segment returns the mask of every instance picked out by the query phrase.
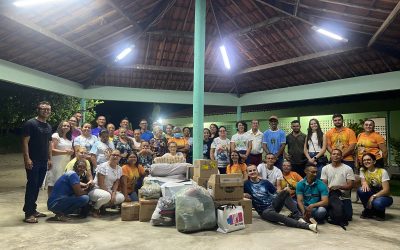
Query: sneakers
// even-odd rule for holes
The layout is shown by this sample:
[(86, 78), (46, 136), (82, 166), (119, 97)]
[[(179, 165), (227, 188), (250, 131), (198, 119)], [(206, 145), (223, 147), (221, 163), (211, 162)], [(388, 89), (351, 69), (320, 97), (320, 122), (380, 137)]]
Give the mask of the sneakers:
[(380, 221), (385, 221), (385, 211), (382, 211), (374, 210), (374, 213), (375, 217), (374, 215), (375, 220)]
[(314, 232), (314, 233), (318, 233), (317, 224), (309, 224), (309, 226), (308, 226), (310, 230)]
[(307, 223), (303, 218), (299, 218), (298, 221), (302, 223)]

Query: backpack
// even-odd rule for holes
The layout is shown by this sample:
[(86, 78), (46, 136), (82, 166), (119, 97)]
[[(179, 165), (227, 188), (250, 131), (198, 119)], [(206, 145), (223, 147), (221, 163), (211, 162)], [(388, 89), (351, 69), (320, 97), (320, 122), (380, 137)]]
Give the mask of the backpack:
[(331, 219), (327, 221), (332, 224), (341, 226), (345, 231), (346, 229), (345, 225), (346, 226), (348, 225), (348, 221), (345, 217), (344, 213), (344, 209), (342, 201), (340, 200), (341, 192), (340, 190), (331, 190), (329, 193), (328, 214), (329, 218)]

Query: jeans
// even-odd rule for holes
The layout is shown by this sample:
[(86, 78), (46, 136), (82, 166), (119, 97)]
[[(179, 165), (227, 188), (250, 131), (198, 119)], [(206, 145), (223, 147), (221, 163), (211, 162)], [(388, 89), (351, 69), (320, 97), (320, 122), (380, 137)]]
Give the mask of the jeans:
[(283, 158), (282, 154), (281, 156), (278, 157), (275, 163), (275, 166), (281, 170), (282, 170)]
[[(241, 150), (237, 152), (240, 154), (241, 154), (245, 155), (247, 151), (245, 150)], [(247, 166), (249, 163), (249, 159), (250, 161), (249, 157), (245, 160), (244, 164), (245, 162)]]
[(249, 162), (248, 165), (251, 164), (258, 166), (262, 161), (262, 153), (260, 154), (249, 154), (248, 159)]
[(321, 223), (325, 220), (327, 213), (327, 211), (325, 207), (315, 207), (317, 208), (313, 208), (312, 212), (312, 216), (317, 222)]
[[(320, 179), (321, 175), (322, 169), (325, 165), (320, 163), (316, 163), (318, 164), (316, 165), (318, 173), (317, 174), (317, 179)], [(309, 152), (309, 156), (312, 158), (318, 154), (320, 152)]]
[[(384, 196), (376, 198), (372, 201), (372, 208), (378, 211), (385, 211), (385, 209), (393, 204), (393, 198), (388, 196)], [(374, 193), (373, 191), (363, 192), (361, 186), (357, 191), (359, 197), (365, 209), (366, 208), (367, 208), (368, 201), (370, 198)]]
[[(289, 192), (285, 191), (281, 191), (274, 199), (272, 203), (272, 206), (266, 209), (262, 212), (261, 217), (265, 220), (272, 222), (279, 223), (279, 222), (289, 227), (301, 228), (305, 229), (309, 229), (308, 223), (299, 222), (298, 219), (302, 217), (302, 215), (295, 204), (290, 196)], [(280, 213), (284, 205), (286, 207), (292, 212), (293, 218), (290, 218), (281, 214)]]
[(76, 210), (87, 205), (89, 201), (89, 196), (87, 195), (78, 196), (72, 195), (74, 196), (66, 196), (59, 199), (51, 203), (48, 203), (48, 209), (56, 214), (70, 214)]
[[(94, 209), (99, 209), (104, 205), (108, 204), (109, 203), (111, 199), (111, 195), (109, 192), (99, 188), (95, 188), (97, 189), (94, 189), (89, 192), (89, 196), (90, 200), (94, 202)], [(121, 204), (125, 199), (124, 195), (122, 193), (118, 192), (116, 192), (115, 199), (115, 205)]]
[(36, 213), (37, 204), (36, 203), (38, 196), (40, 188), (44, 180), (47, 170), (47, 161), (33, 161), (33, 165), (31, 170), (26, 169), (27, 180), (25, 196), (25, 203), (23, 209), (25, 213), (25, 217), (28, 217)]
[(139, 200), (138, 196), (136, 192), (131, 192), (133, 193), (129, 194), (129, 196), (132, 202), (133, 201), (139, 201)]

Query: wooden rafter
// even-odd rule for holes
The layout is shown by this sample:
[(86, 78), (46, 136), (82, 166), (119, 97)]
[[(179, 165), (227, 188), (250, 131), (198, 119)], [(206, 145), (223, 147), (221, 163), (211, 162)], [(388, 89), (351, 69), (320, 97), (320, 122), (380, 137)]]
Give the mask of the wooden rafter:
[(372, 46), (375, 42), (385, 31), (389, 26), (396, 18), (400, 12), (400, 2), (398, 2), (394, 9), (392, 11), (380, 27), (373, 36), (368, 43), (368, 47)]
[(319, 2), (326, 3), (334, 5), (342, 6), (352, 8), (368, 11), (377, 12), (385, 14), (389, 14), (390, 12), (390, 11), (382, 9), (372, 7), (368, 7), (355, 4), (350, 3), (340, 2), (329, 0), (318, 0)]
[(310, 60), (317, 59), (328, 56), (353, 51), (360, 48), (361, 47), (348, 47), (350, 48), (337, 49), (319, 52), (293, 58), (287, 59), (280, 61), (252, 67), (240, 71), (235, 75), (240, 75), (255, 72), (272, 68), (284, 66), (290, 64), (297, 63)]
[(9, 12), (1, 12), (0, 14), (5, 17), (12, 21), (17, 23), (38, 33), (51, 39), (52, 40), (62, 44), (84, 55), (96, 60), (99, 64), (104, 64), (103, 59), (98, 56), (90, 51), (86, 49), (81, 47), (76, 44), (65, 39), (37, 25), (32, 22), (12, 14)]
[[(169, 72), (180, 73), (189, 74), (193, 74), (193, 68), (170, 67), (168, 66), (148, 65), (140, 64), (132, 64), (134, 65), (113, 67), (115, 69), (125, 69), (144, 70), (150, 71)], [(211, 70), (205, 70), (205, 74), (208, 75), (214, 75), (221, 76), (221, 74), (219, 71)]]

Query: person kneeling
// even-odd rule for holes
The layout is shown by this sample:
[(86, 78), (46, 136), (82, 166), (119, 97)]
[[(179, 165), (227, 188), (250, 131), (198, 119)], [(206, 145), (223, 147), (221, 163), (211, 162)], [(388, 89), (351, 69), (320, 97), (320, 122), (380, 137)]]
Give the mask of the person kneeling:
[[(289, 227), (293, 227), (305, 229), (317, 232), (317, 225), (308, 223), (303, 220), (301, 212), (297, 209), (296, 205), (290, 196), (290, 193), (285, 189), (278, 194), (276, 194), (276, 188), (267, 180), (262, 180), (259, 175), (256, 165), (248, 165), (247, 170), (249, 178), (244, 184), (244, 197), (247, 198), (252, 199), (252, 205), (262, 218), (270, 222), (281, 223)], [(292, 212), (292, 219), (279, 213), (284, 205)]]
[(86, 165), (83, 160), (81, 165), (78, 161), (74, 166), (74, 171), (70, 170), (63, 174), (56, 182), (48, 200), (47, 205), (49, 210), (56, 214), (52, 220), (60, 221), (64, 222), (69, 219), (65, 216), (72, 213), (77, 210), (81, 208), (81, 214), (84, 218), (86, 216), (85, 209), (89, 201), (89, 197), (87, 194), (87, 190), (81, 188), (79, 175), (81, 175), (86, 169)]
[(303, 214), (306, 221), (310, 221), (311, 218), (315, 219), (319, 223), (323, 223), (327, 215), (328, 198), (329, 192), (327, 187), (322, 180), (316, 178), (318, 173), (317, 167), (313, 165), (308, 165), (305, 170), (306, 177), (298, 183), (297, 182), (296, 191), (298, 206), (300, 210)]
[(89, 192), (90, 201), (94, 202), (94, 206), (93, 217), (100, 217), (100, 210), (103, 206), (108, 204), (113, 205), (118, 205), (122, 203), (125, 199), (124, 195), (117, 191), (119, 184), (120, 179), (122, 175), (122, 169), (118, 164), (121, 157), (120, 150), (113, 150), (110, 156), (109, 161), (103, 163), (98, 166), (96, 170), (96, 176), (94, 180), (95, 188)]

